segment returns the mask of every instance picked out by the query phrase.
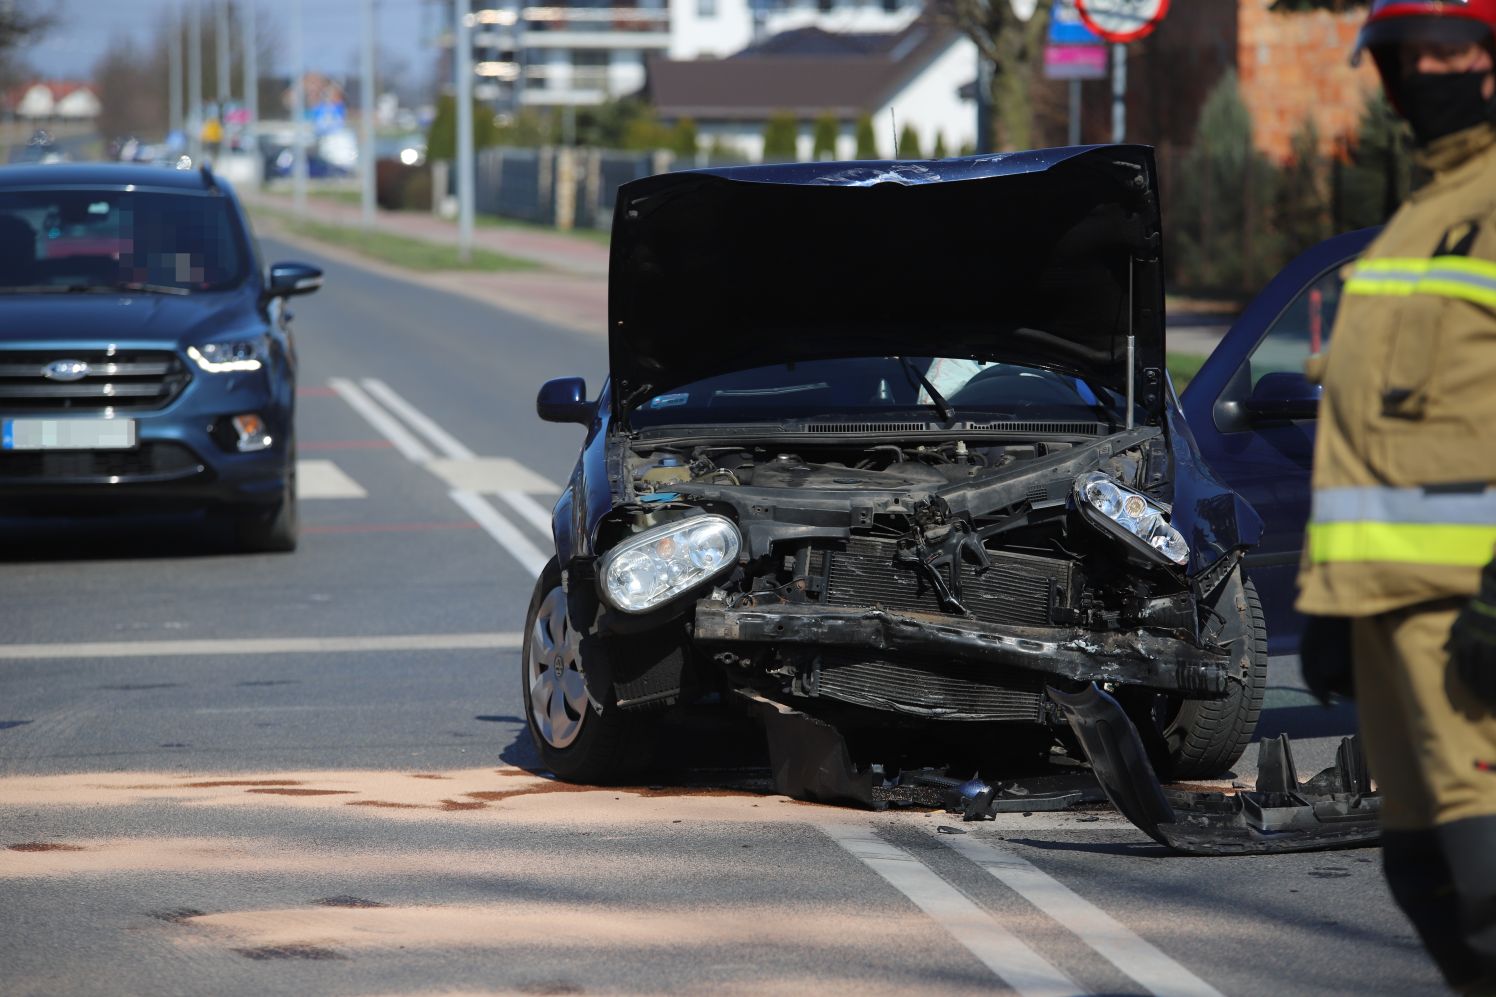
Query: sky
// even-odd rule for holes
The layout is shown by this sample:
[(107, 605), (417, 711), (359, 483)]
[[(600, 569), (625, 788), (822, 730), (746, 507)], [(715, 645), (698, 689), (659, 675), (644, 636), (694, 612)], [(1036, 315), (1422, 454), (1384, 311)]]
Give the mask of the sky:
[[(175, 10), (185, 10), (194, 0), (32, 0), (32, 8), (53, 11), (56, 25), (37, 43), (30, 46), (24, 54), (31, 67), (47, 78), (87, 78), (92, 66), (118, 38), (133, 37), (142, 43), (154, 36), (156, 25)], [(364, 0), (301, 0), (307, 69), (343, 76), (356, 68), (361, 41)], [(376, 0), (377, 45), (394, 59), (405, 61), (416, 78), (426, 79), (437, 56), (433, 41), (450, 0)], [(255, 0), (260, 24), (277, 24), (281, 43), (277, 66), (261, 66), (261, 73), (288, 72), (291, 34), (289, 24), (295, 0)], [(205, 23), (216, 17), (216, 0), (195, 0), (202, 3)]]

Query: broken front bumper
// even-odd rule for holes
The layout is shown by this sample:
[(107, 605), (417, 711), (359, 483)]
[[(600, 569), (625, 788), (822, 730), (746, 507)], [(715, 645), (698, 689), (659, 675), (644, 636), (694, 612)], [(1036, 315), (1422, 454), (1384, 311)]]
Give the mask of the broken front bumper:
[(924, 659), (964, 661), (1026, 673), (1022, 677), (1119, 684), (1188, 695), (1192, 698), (1221, 698), (1229, 692), (1231, 660), (1227, 653), (1206, 651), (1186, 641), (1141, 631), (1103, 633), (1067, 628), (1001, 627), (968, 619), (867, 608), (844, 608), (813, 605), (731, 608), (721, 600), (705, 599), (696, 604), (694, 637), (698, 643), (717, 645), (805, 645)]

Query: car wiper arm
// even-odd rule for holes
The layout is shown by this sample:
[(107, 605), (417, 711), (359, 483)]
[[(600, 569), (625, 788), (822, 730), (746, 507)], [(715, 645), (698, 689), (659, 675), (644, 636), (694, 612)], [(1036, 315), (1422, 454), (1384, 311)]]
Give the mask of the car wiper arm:
[(931, 399), (943, 421), (949, 422), (953, 418), (954, 411), (948, 402), (929, 380), (909, 358), (900, 355), (898, 359), (908, 373), (917, 379)]
[(30, 294), (34, 293), (57, 294), (113, 293), (124, 291), (178, 295), (186, 295), (190, 293), (189, 289), (178, 286), (129, 281), (118, 281), (105, 284), (49, 284), (0, 286), (0, 294)]

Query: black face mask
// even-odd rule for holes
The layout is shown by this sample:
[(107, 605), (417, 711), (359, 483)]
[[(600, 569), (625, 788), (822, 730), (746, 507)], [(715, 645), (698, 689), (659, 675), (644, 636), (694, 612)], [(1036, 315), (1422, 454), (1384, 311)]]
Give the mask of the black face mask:
[(1440, 138), (1496, 118), (1496, 100), (1489, 100), (1481, 94), (1484, 81), (1491, 75), (1489, 71), (1440, 74), (1413, 73), (1403, 77), (1398, 85), (1397, 103), (1411, 126), (1418, 145), (1426, 145)]

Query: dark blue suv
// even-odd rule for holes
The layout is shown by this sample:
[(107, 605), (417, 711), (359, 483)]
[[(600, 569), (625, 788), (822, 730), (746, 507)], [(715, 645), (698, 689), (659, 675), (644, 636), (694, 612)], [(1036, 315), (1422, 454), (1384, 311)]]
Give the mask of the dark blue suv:
[(318, 289), (322, 272), (298, 263), (263, 265), (246, 216), (230, 187), (209, 172), (111, 164), (0, 168), (0, 514), (205, 505), (231, 518), (239, 545), (248, 550), (291, 551), (297, 543), (294, 413), (296, 360), (284, 298)]

